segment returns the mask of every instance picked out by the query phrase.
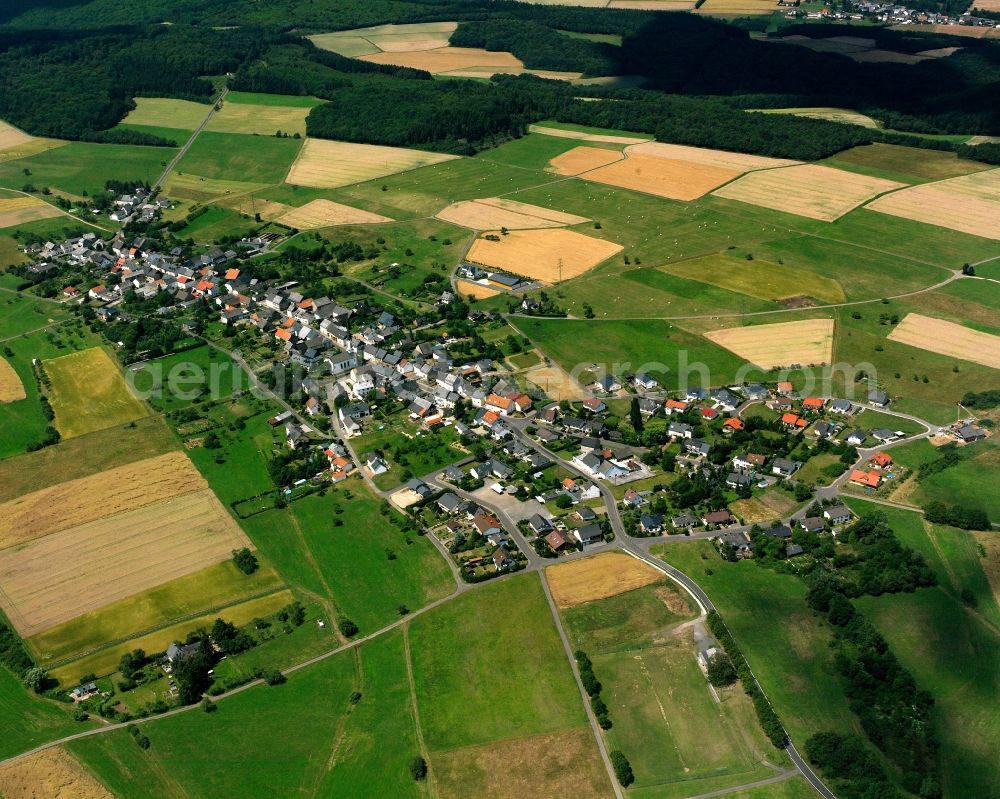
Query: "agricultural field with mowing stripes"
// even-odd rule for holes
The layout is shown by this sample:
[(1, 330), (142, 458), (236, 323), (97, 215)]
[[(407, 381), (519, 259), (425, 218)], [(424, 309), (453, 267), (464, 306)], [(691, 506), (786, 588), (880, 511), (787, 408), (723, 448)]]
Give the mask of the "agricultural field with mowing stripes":
[(103, 348), (95, 347), (76, 353), (45, 361), (43, 367), (51, 382), (51, 388), (48, 392), (49, 400), (56, 415), (55, 424), (63, 437), (69, 438), (135, 420), (148, 415), (149, 410), (131, 391), (117, 365)]
[(982, 332), (951, 322), (914, 313), (910, 313), (893, 329), (888, 338), (894, 341), (940, 354), (978, 363), (996, 369), (1000, 369), (1000, 336)]
[(446, 161), (454, 160), (457, 156), (399, 148), (349, 143), (307, 138), (285, 179), (287, 183), (316, 188), (335, 188), (395, 174)]
[(496, 240), (481, 237), (476, 240), (466, 256), (469, 261), (549, 284), (571, 279), (586, 272), (621, 251), (622, 247), (615, 243), (591, 237), (575, 231), (552, 229), (548, 230), (514, 230), (505, 236), (496, 230), (491, 234)]
[(706, 332), (706, 338), (727, 349), (749, 362), (765, 369), (795, 365), (807, 366), (811, 365), (828, 364), (832, 361), (834, 324), (834, 319), (812, 319), (806, 320), (731, 328)]
[(14, 762), (0, 765), (0, 794), (7, 799), (27, 799), (38, 796), (69, 797), (76, 799), (114, 799), (114, 795), (85, 768), (80, 762), (61, 747), (51, 748)]

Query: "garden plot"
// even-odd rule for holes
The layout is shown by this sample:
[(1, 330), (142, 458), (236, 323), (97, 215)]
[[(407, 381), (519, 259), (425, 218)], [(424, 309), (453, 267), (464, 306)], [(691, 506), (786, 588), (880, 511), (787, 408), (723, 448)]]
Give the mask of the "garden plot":
[(559, 175), (574, 176), (589, 172), (621, 160), (625, 157), (619, 151), (585, 146), (579, 146), (565, 152), (551, 159), (546, 169)]
[(584, 273), (622, 250), (622, 245), (563, 229), (512, 231), (505, 236), (496, 231), (492, 235), (496, 240), (478, 238), (469, 250), (467, 260), (544, 283), (553, 283), (572, 278)]
[(895, 327), (889, 335), (887, 339), (932, 352), (973, 362), (996, 369), (1000, 369), (1000, 337), (971, 329), (959, 324), (914, 313), (908, 313), (901, 323)]
[(622, 553), (606, 553), (546, 568), (545, 576), (554, 599), (559, 607), (565, 608), (621, 594), (662, 580), (665, 576), (662, 572), (635, 558)]
[(823, 221), (833, 221), (876, 195), (904, 187), (906, 184), (814, 164), (805, 164), (785, 168), (752, 172), (715, 191), (713, 195)]
[(287, 183), (317, 188), (334, 188), (362, 182), (458, 158), (458, 156), (410, 149), (351, 143), (307, 138), (304, 143), (286, 178)]
[(76, 526), (120, 513), (139, 509), (175, 496), (205, 489), (209, 486), (185, 454), (178, 452), (172, 452), (44, 488), (0, 504), (0, 548), (21, 544), (66, 528)]
[(355, 224), (368, 224), (394, 221), (388, 217), (324, 199), (316, 199), (300, 207), (292, 209), (277, 218), (276, 221), (287, 226), (300, 229), (312, 229), (336, 225)]
[(877, 198), (865, 207), (882, 213), (913, 220), (1000, 241), (1000, 168), (985, 171), (912, 187)]
[(251, 544), (211, 491), (204, 490), (169, 499), (148, 506), (72, 527), (22, 545), (0, 550), (0, 606), (20, 634), (27, 637), (115, 601), (230, 558), (233, 550)]
[(804, 366), (830, 363), (832, 359), (834, 324), (834, 319), (812, 319), (798, 321), (732, 328), (706, 332), (704, 337), (763, 369), (800, 365)]
[(505, 228), (511, 230), (565, 227), (590, 221), (586, 218), (524, 203), (496, 198), (456, 202), (436, 214), (437, 218), (461, 226), (478, 230), (487, 230)]

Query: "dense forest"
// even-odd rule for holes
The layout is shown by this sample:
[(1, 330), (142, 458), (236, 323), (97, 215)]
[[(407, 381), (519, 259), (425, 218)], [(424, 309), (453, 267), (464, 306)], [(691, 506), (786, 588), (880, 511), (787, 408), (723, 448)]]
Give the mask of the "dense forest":
[[(136, 10), (130, 0), (112, 6), (103, 0), (22, 0), (21, 13), (0, 29), (0, 117), (36, 135), (151, 144), (168, 142), (113, 128), (129, 110), (133, 96), (154, 95), (210, 101), (212, 85), (205, 77), (234, 73), (229, 85), (238, 90), (313, 95), (330, 102), (310, 112), (309, 135), (466, 153), (521, 135), (530, 122), (548, 119), (649, 133), (659, 140), (799, 159), (817, 159), (858, 144), (885, 140), (960, 151), (967, 157), (1000, 163), (1000, 146), (960, 147), (947, 142), (901, 138), (901, 134), (781, 115), (748, 114), (748, 109), (789, 106), (847, 106), (869, 113), (894, 130), (928, 133), (1000, 134), (1000, 44), (965, 39), (956, 55), (915, 64), (858, 64), (840, 55), (751, 38), (743, 27), (689, 15), (545, 6), (482, 0), (375, 0), (361, 4), (318, 0), (280, 20), (271, 17), (279, 3), (155, 0)], [(438, 81), (425, 72), (358, 61), (317, 48), (299, 35), (305, 30), (349, 27), (393, 20), (463, 19), (452, 38), (453, 44), (511, 51), (532, 68), (645, 77), (643, 89), (576, 85), (524, 76), (496, 76), (490, 83)], [(871, 29), (880, 44), (907, 52), (953, 44), (953, 37)], [(44, 8), (46, 24), (72, 27), (87, 10), (89, 25), (107, 27), (76, 30), (23, 30), (32, 19), (39, 23)], [(132, 9), (143, 22), (169, 18), (172, 25), (115, 26), (122, 8)], [(624, 38), (621, 46), (568, 37), (563, 31), (615, 34)], [(842, 25), (785, 27), (785, 32), (844, 33)], [(238, 21), (262, 24), (220, 31), (206, 25)], [(584, 102), (581, 97), (612, 102)]]

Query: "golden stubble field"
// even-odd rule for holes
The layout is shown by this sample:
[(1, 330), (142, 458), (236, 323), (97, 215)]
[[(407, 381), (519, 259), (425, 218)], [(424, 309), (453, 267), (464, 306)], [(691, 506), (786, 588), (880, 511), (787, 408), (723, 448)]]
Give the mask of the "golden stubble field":
[(0, 795), (6, 799), (113, 799), (113, 794), (86, 769), (80, 762), (62, 747), (53, 747), (17, 760), (0, 765)]
[(488, 198), (453, 203), (436, 214), (437, 218), (460, 226), (478, 230), (487, 230), (505, 228), (509, 230), (555, 228), (579, 224), (589, 221), (587, 218), (515, 201), (498, 198)]
[(580, 131), (531, 124), (528, 131), (552, 137), (565, 138), (591, 142), (627, 145), (639, 144), (650, 141), (650, 137), (638, 137), (603, 134), (597, 134)]
[(0, 198), (0, 228), (11, 227), (33, 221), (60, 216), (62, 212), (55, 207), (35, 197), (24, 197)]
[(613, 596), (660, 581), (665, 576), (662, 572), (635, 558), (623, 553), (612, 552), (597, 555), (549, 567), (545, 571), (545, 578), (558, 607), (565, 608)]
[(834, 221), (876, 195), (906, 187), (902, 183), (863, 175), (816, 164), (805, 164), (784, 168), (751, 172), (712, 193), (712, 195), (823, 221)]
[(291, 209), (276, 218), (276, 221), (291, 227), (305, 230), (337, 225), (354, 224), (370, 224), (394, 221), (388, 217), (324, 199), (316, 199), (300, 207)]
[(55, 425), (63, 438), (69, 438), (147, 417), (151, 411), (131, 391), (116, 363), (102, 347), (93, 347), (43, 362), (43, 366), (51, 381), (48, 397), (55, 414)]
[(865, 207), (882, 213), (952, 229), (964, 233), (1000, 240), (1000, 168), (985, 171), (912, 187), (880, 197)]
[(0, 504), (0, 549), (24, 543), (60, 530), (151, 505), (172, 497), (208, 488), (207, 483), (184, 453), (170, 452), (165, 454), (51, 486)]
[(266, 135), (275, 135), (279, 130), (287, 134), (297, 133), (301, 136), (306, 135), (306, 118), (311, 110), (307, 107), (294, 107), (262, 105), (224, 101), (221, 109), (213, 114), (205, 128), (206, 131)]
[(765, 369), (791, 366), (796, 364), (804, 366), (830, 363), (832, 359), (834, 327), (834, 319), (811, 319), (798, 321), (730, 328), (706, 332), (705, 337), (747, 361)]
[(207, 488), (62, 530), (24, 544), (0, 550), (0, 605), (21, 636), (29, 636), (116, 601), (230, 558), (232, 550), (251, 544), (212, 492)]
[[(625, 147), (625, 158), (594, 168), (582, 175), (584, 179), (682, 201), (694, 200), (749, 171), (794, 165), (800, 163), (795, 161), (656, 142), (646, 142)], [(550, 161), (550, 169), (567, 171), (584, 164), (584, 158), (600, 159), (596, 154), (577, 155), (581, 163), (575, 165), (573, 156), (566, 154)]]
[(24, 399), (26, 398), (25, 390), (21, 380), (14, 368), (6, 359), (0, 357), (0, 403), (8, 403)]
[(579, 146), (565, 152), (551, 159), (546, 169), (560, 175), (570, 176), (581, 175), (624, 159), (624, 155), (620, 152), (615, 150), (584, 146)]
[(965, 360), (996, 369), (1000, 369), (1000, 336), (977, 331), (956, 323), (909, 312), (887, 337), (890, 340), (939, 354)]
[(622, 250), (621, 245), (565, 229), (515, 230), (503, 236), (497, 230), (490, 234), (498, 237), (497, 242), (479, 237), (474, 243), (466, 256), (469, 261), (549, 284), (579, 276)]
[(286, 178), (287, 183), (317, 188), (335, 188), (403, 172), (425, 166), (455, 159), (459, 156), (408, 149), (307, 138), (304, 143)]
[(0, 162), (8, 161), (28, 157), (53, 148), (69, 143), (61, 140), (33, 137), (0, 119)]

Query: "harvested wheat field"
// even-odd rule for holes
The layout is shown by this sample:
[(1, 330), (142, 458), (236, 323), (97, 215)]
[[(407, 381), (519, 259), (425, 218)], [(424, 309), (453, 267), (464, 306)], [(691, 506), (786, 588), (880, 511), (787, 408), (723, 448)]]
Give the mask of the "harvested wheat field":
[(914, 313), (908, 313), (886, 338), (890, 340), (932, 352), (973, 362), (996, 369), (1000, 369), (1000, 336), (977, 331), (959, 324)]
[(334, 188), (390, 175), (458, 158), (459, 156), (408, 149), (307, 138), (304, 143), (286, 178), (287, 183), (318, 188)]
[(275, 220), (281, 224), (300, 229), (312, 229), (336, 225), (355, 224), (368, 224), (394, 221), (387, 217), (324, 199), (316, 199), (300, 207), (292, 209)]
[(546, 169), (560, 175), (572, 176), (579, 175), (622, 160), (625, 156), (619, 151), (585, 146), (578, 146), (551, 159)]
[(265, 135), (272, 136), (279, 130), (289, 135), (297, 133), (303, 137), (306, 133), (306, 118), (312, 109), (308, 107), (289, 107), (230, 102), (224, 102), (222, 108), (212, 115), (205, 129), (206, 131)]
[(496, 198), (488, 198), (454, 203), (436, 214), (436, 218), (461, 226), (478, 230), (485, 230), (505, 228), (512, 230), (562, 227), (587, 222), (586, 218), (524, 203)]
[(545, 576), (554, 599), (559, 607), (570, 607), (588, 602), (613, 596), (660, 581), (665, 577), (664, 573), (637, 559), (624, 553), (610, 552), (550, 567), (545, 570)]
[(0, 504), (0, 549), (19, 544), (68, 528), (124, 512), (136, 510), (172, 497), (208, 488), (207, 483), (185, 454), (177, 451), (165, 454), (48, 487)]
[(865, 207), (883, 213), (943, 227), (966, 233), (1000, 241), (1000, 168), (985, 171), (912, 187), (878, 198)]
[(0, 765), (0, 795), (6, 799), (113, 799), (113, 794), (101, 783), (74, 757), (62, 747), (53, 747), (5, 764)]
[(0, 403), (8, 403), (24, 399), (27, 397), (21, 380), (17, 373), (8, 361), (0, 356)]
[(472, 296), (475, 299), (487, 299), (501, 293), (501, 291), (475, 282), (463, 280), (456, 280), (456, 289), (462, 297)]
[(283, 203), (259, 198), (249, 195), (241, 195), (228, 198), (217, 202), (216, 205), (226, 207), (249, 216), (260, 215), (262, 219), (272, 221), (294, 210), (294, 207)]
[(20, 546), (0, 550), (0, 607), (24, 638), (128, 596), (230, 558), (232, 550), (251, 544), (212, 492), (207, 489), (172, 498), (132, 511), (127, 511), (53, 533)]
[(27, 157), (68, 143), (64, 141), (44, 138), (36, 138), (5, 122), (0, 119), (0, 162)]
[(562, 369), (553, 365), (535, 367), (524, 373), (524, 377), (530, 382), (539, 387), (547, 396), (556, 401), (567, 400), (573, 401), (585, 399), (590, 395)]
[(848, 109), (825, 107), (803, 107), (801, 108), (762, 109), (752, 109), (752, 113), (782, 114), (862, 126), (876, 130), (880, 126), (873, 118), (856, 111)]
[(529, 132), (555, 137), (574, 139), (583, 141), (616, 144), (627, 145), (639, 144), (650, 141), (650, 137), (637, 137), (587, 133), (587, 132), (550, 127), (532, 124), (529, 128)]
[(904, 187), (902, 183), (863, 175), (816, 164), (806, 164), (797, 166), (749, 173), (716, 191), (712, 195), (823, 221), (833, 221), (876, 195)]
[(768, 0), (707, 0), (693, 12), (704, 15), (739, 16), (762, 14), (770, 14), (774, 12), (776, 6)]
[(524, 63), (511, 53), (500, 51), (495, 52), (477, 48), (451, 47), (441, 47), (436, 49), (404, 52), (382, 52), (360, 56), (360, 60), (381, 64), (425, 70), (433, 74), (441, 74), (460, 70), (488, 68), (496, 72), (503, 72), (508, 70), (525, 71)]
[(834, 319), (812, 319), (798, 321), (730, 328), (706, 332), (705, 337), (751, 363), (765, 369), (798, 365), (804, 366), (830, 363), (832, 359), (834, 324)]
[(35, 138), (0, 119), (0, 150), (5, 150), (27, 144)]
[(990, 12), (1000, 12), (1000, 0), (976, 0), (973, 4), (973, 9)]
[(54, 206), (34, 197), (22, 197), (0, 198), (0, 228), (11, 227), (33, 221), (59, 216), (63, 213)]
[(572, 797), (576, 799), (596, 799), (613, 795), (609, 780), (598, 753), (590, 727), (585, 726), (575, 729), (472, 746), (446, 751), (429, 753), (439, 799), (465, 799), (472, 796), (490, 797), (494, 799), (521, 799), (527, 796), (549, 799), (556, 797)]
[(656, 157), (674, 159), (713, 166), (740, 172), (796, 165), (799, 161), (688, 146), (655, 142), (648, 142), (627, 148), (628, 155), (646, 155)]
[(572, 278), (584, 273), (622, 250), (622, 245), (563, 229), (514, 231), (502, 236), (497, 230), (492, 234), (498, 237), (497, 242), (480, 237), (473, 244), (466, 257), (470, 261), (544, 283), (553, 283)]
[(149, 415), (149, 409), (132, 392), (117, 365), (103, 348), (95, 347), (42, 362), (51, 382), (48, 398), (55, 413), (55, 425), (64, 439), (126, 423)]
[(333, 51), (345, 56), (352, 57), (383, 51), (388, 52), (402, 52), (435, 49), (447, 46), (451, 35), (457, 27), (458, 22), (436, 22), (432, 23), (400, 24), (390, 24), (315, 35), (307, 37), (319, 48)]
[(717, 166), (670, 158), (637, 154), (629, 154), (626, 159), (586, 173), (583, 177), (588, 180), (676, 200), (691, 201), (740, 176), (741, 172)]

